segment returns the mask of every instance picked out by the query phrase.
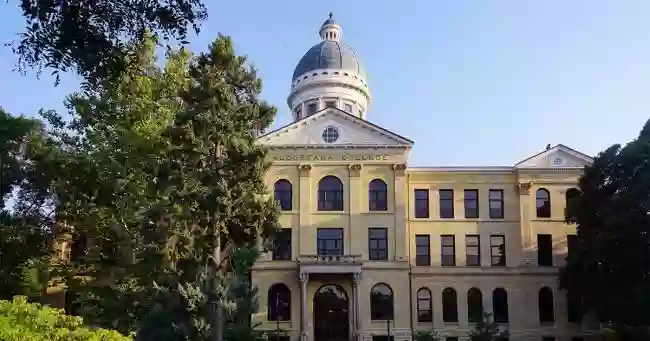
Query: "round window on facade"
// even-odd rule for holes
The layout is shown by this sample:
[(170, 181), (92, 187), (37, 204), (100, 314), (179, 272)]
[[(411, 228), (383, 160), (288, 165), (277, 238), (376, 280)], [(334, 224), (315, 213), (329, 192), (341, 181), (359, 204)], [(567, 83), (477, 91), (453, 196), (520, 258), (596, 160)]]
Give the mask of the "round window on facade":
[(323, 131), (322, 136), (323, 140), (328, 143), (332, 143), (337, 141), (339, 137), (339, 133), (338, 129), (332, 126), (329, 126)]

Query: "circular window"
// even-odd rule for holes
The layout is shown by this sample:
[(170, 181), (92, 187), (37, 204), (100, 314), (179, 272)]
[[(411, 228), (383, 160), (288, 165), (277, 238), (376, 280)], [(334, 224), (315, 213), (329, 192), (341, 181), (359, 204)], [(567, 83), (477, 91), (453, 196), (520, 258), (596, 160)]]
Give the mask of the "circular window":
[(332, 143), (338, 140), (339, 136), (339, 132), (338, 129), (332, 126), (329, 126), (323, 131), (322, 136), (323, 140), (328, 143)]

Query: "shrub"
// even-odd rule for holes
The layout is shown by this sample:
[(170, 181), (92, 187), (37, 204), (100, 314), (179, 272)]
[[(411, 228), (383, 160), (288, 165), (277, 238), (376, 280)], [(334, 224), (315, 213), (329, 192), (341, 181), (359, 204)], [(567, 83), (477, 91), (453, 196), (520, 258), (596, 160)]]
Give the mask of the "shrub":
[(102, 329), (95, 329), (84, 326), (82, 318), (74, 316), (67, 316), (60, 310), (38, 304), (28, 303), (25, 297), (17, 296), (11, 301), (0, 301), (0, 340), (7, 341), (131, 341), (132, 339), (114, 331)]

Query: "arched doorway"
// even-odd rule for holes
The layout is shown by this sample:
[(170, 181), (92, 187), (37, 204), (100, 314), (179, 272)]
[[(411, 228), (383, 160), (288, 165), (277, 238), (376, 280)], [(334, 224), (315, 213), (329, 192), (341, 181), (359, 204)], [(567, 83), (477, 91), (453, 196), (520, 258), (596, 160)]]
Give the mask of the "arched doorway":
[(338, 285), (332, 284), (325, 284), (318, 289), (314, 297), (313, 303), (314, 341), (343, 341), (349, 339), (349, 300), (346, 291)]

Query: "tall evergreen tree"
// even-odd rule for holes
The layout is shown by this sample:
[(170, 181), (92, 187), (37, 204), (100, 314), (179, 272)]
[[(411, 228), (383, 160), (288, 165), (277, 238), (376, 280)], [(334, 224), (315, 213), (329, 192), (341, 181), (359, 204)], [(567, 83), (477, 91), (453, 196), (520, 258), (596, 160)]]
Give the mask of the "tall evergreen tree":
[(593, 312), (601, 321), (618, 326), (637, 326), (650, 324), (650, 219), (650, 121), (648, 121), (637, 138), (623, 147), (615, 144), (599, 154), (591, 165), (587, 167), (579, 182), (580, 195), (570, 202), (569, 208), (571, 220), (577, 224), (577, 239), (567, 259), (567, 266), (561, 271), (560, 282), (562, 287), (568, 290), (569, 299), (585, 312)]
[[(64, 221), (74, 239), (87, 241), (87, 249), (74, 253), (67, 282), (71, 292), (79, 292), (79, 313), (91, 323), (137, 335), (138, 340), (204, 340), (221, 338), (223, 328), (221, 314), (231, 303), (228, 296), (228, 277), (232, 271), (229, 255), (238, 247), (250, 246), (275, 231), (277, 223), (275, 203), (266, 198), (264, 175), (268, 167), (265, 149), (256, 143), (256, 138), (272, 121), (276, 109), (260, 101), (261, 82), (244, 57), (236, 56), (230, 38), (220, 36), (210, 47), (209, 52), (193, 57), (182, 50), (169, 55), (163, 70), (157, 68), (155, 62), (155, 42), (152, 38), (136, 46), (120, 81), (110, 80), (95, 89), (89, 88), (68, 98), (68, 106), (75, 119), (65, 123), (56, 115), (47, 116), (52, 127), (47, 146), (55, 145), (60, 151), (56, 158), (45, 160), (40, 166), (56, 169), (51, 188), (56, 201), (57, 218)], [(86, 274), (83, 281), (71, 274)]]

